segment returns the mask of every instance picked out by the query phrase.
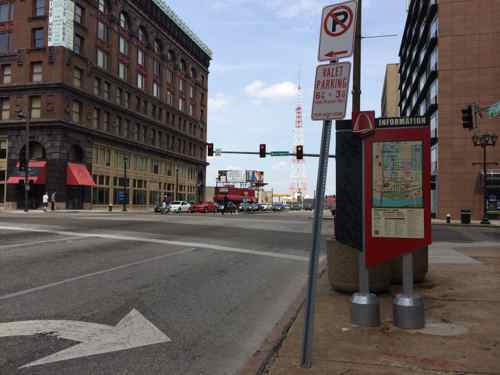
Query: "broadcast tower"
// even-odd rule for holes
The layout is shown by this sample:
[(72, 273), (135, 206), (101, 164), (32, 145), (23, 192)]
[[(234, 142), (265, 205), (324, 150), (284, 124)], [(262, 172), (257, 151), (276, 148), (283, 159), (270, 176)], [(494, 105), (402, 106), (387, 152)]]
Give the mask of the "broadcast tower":
[[(307, 178), (305, 172), (305, 165), (304, 160), (297, 160), (295, 156), (292, 160), (290, 186), (290, 192), (295, 200), (302, 202), (307, 189)], [(296, 115), (295, 119), (294, 140), (292, 151), (292, 153), (296, 153), (296, 146), (300, 145), (304, 146), (303, 116), (303, 106), (302, 89), (299, 76), (297, 96)]]

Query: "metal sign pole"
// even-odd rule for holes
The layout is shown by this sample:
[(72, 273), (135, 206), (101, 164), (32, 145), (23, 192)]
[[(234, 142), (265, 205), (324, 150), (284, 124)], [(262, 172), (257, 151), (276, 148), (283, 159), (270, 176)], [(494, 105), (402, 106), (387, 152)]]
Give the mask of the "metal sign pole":
[(413, 274), (413, 253), (403, 255), (403, 265), (402, 269), (403, 283), (403, 292), (395, 297), (393, 301), (393, 314), (394, 326), (405, 329), (420, 329), (425, 327), (425, 314), (423, 298), (419, 295), (413, 292), (414, 275)]
[(362, 167), (361, 169), (362, 177), (362, 249), (358, 256), (358, 271), (359, 289), (358, 293), (353, 294), (352, 298), (351, 319), (353, 324), (364, 327), (375, 327), (380, 325), (380, 310), (379, 301), (376, 295), (370, 292), (369, 277), (369, 272), (366, 266), (366, 246), (365, 229), (366, 221), (365, 208), (366, 204), (365, 197), (365, 190), (372, 187), (366, 187), (365, 174), (365, 152), (364, 141), (362, 141), (362, 151), (361, 155), (362, 161)]
[(314, 311), (318, 270), (318, 260), (320, 251), (320, 247), (324, 200), (326, 184), (328, 164), (328, 158), (331, 136), (332, 121), (324, 121), (323, 125), (320, 156), (318, 169), (317, 186), (315, 200), (313, 231), (313, 245), (310, 257), (309, 268), (307, 296), (305, 316), (304, 335), (302, 348), (301, 367), (310, 369), (311, 365), (314, 319)]

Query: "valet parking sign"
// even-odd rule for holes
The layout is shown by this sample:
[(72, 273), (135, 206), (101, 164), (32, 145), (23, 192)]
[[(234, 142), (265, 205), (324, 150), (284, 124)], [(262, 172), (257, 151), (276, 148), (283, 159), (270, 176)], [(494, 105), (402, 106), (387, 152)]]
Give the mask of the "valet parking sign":
[(352, 56), (353, 52), (356, 25), (357, 1), (353, 0), (347, 2), (331, 5), (323, 8), (322, 14), (318, 61), (331, 61), (333, 63), (317, 66), (312, 109), (312, 120), (339, 120), (345, 118), (348, 94), (350, 85), (351, 62), (337, 63), (338, 59)]

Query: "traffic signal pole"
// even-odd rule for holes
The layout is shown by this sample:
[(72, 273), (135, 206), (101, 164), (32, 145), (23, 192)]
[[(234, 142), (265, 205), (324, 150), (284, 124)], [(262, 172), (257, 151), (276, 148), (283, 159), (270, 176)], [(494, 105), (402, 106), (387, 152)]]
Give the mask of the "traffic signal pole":
[(26, 136), (25, 143), (25, 157), (26, 163), (25, 167), (24, 190), (24, 211), (27, 212), (29, 211), (28, 205), (30, 184), (29, 183), (29, 172), (30, 150), (29, 144), (30, 134), (30, 117), (31, 115), (29, 105), (29, 100), (26, 113), (26, 127), (25, 132)]

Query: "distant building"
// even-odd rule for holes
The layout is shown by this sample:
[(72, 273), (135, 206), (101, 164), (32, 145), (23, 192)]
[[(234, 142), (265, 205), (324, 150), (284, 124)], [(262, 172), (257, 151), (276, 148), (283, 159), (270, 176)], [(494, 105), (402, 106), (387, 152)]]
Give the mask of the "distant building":
[[(459, 217), (460, 209), (472, 209), (474, 218), (481, 218), (484, 205), (482, 186), (482, 166), (472, 164), (483, 160), (481, 148), (474, 147), (471, 139), (472, 133), (462, 128), (461, 109), (471, 103), (479, 103), (482, 108), (492, 104), (500, 99), (500, 40), (498, 16), (500, 12), (500, 1), (471, 0), (463, 1), (411, 0), (409, 6), (405, 28), (400, 49), (400, 111), (402, 116), (425, 115), (430, 117), (432, 144), (432, 211), (435, 216), (443, 218), (449, 213), (455, 218)], [(500, 183), (490, 183), (488, 193), (492, 213), (500, 211)], [(485, 115), (481, 122), (481, 131), (490, 131), (500, 133), (500, 119), (489, 119)], [(488, 162), (500, 162), (500, 145), (488, 148)], [(491, 181), (498, 179), (499, 173), (490, 168)]]
[(382, 117), (399, 117), (400, 113), (399, 106), (399, 102), (400, 98), (399, 91), (400, 80), (399, 71), (399, 64), (387, 64), (386, 69), (383, 90), (382, 96), (381, 111)]

